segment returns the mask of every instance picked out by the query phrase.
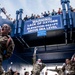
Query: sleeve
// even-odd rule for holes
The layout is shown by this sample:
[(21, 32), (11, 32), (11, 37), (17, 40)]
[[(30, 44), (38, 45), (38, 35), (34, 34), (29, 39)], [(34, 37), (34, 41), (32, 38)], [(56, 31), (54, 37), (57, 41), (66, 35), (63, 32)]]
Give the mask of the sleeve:
[(42, 63), (42, 66), (40, 70), (41, 71), (45, 68), (46, 64)]
[(11, 56), (13, 53), (15, 45), (13, 40), (10, 36), (11, 40), (6, 50), (5, 59), (11, 57)]
[(8, 47), (7, 48), (7, 53), (8, 53), (12, 54), (14, 49), (15, 45), (12, 39), (11, 40), (11, 41)]
[(36, 54), (33, 54), (33, 67), (36, 62)]
[(36, 54), (37, 48), (35, 46), (34, 50), (33, 59), (33, 67), (36, 62)]
[(65, 66), (63, 66), (62, 69), (63, 73), (65, 70)]

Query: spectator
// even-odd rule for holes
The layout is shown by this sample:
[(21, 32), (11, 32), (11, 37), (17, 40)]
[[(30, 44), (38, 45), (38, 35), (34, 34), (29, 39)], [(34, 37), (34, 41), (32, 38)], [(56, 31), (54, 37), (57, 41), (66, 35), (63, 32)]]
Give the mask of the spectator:
[(61, 8), (59, 8), (57, 13), (60, 14), (62, 14), (62, 12)]
[(30, 19), (34, 19), (34, 15), (32, 13)]
[(36, 18), (40, 18), (40, 15), (37, 14)]
[(55, 10), (53, 9), (51, 14), (52, 16), (57, 14)]
[(28, 20), (28, 16), (26, 15), (24, 18), (25, 21)]
[(46, 12), (46, 10), (43, 15), (45, 17), (49, 16), (48, 15)]
[(50, 16), (50, 11), (48, 11), (48, 16)]
[(45, 14), (41, 13), (41, 17), (44, 17), (44, 15)]
[(34, 19), (38, 18), (37, 17), (34, 13)]

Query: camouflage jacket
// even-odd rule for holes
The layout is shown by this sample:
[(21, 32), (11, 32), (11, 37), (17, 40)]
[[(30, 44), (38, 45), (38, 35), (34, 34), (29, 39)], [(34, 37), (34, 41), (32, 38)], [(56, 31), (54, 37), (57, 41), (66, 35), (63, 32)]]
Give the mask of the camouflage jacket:
[(39, 75), (42, 70), (42, 69), (47, 65), (43, 63), (39, 64), (36, 63), (36, 54), (34, 54), (33, 57), (33, 67), (32, 72), (33, 70), (33, 75)]
[[(10, 57), (12, 54), (14, 49), (14, 45), (15, 46), (13, 41), (11, 37), (9, 35), (5, 35), (5, 36), (0, 35), (0, 55), (1, 53), (4, 57), (5, 58)], [(11, 40), (6, 48), (6, 44), (9, 38), (11, 38)], [(4, 55), (4, 50), (6, 53)]]

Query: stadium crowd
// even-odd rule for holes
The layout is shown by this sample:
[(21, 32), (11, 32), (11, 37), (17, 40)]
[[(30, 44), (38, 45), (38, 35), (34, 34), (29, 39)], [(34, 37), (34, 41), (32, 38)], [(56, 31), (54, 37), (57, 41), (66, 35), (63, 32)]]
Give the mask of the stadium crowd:
[[(24, 18), (25, 21), (30, 20), (31, 18), (31, 20), (44, 17), (56, 15), (62, 14), (63, 13), (61, 8), (59, 8), (58, 11), (55, 11), (53, 8), (52, 12), (48, 11), (47, 12), (45, 11), (41, 13), (41, 15), (38, 14), (36, 15), (32, 13), (31, 16), (26, 15)], [(71, 12), (75, 12), (75, 9), (74, 8), (70, 6), (71, 10)], [(68, 12), (67, 10), (66, 12)]]

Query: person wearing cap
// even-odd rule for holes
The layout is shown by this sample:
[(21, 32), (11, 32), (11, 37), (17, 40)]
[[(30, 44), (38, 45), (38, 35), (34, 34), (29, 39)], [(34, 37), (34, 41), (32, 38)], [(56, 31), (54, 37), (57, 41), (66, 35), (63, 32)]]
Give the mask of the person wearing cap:
[(44, 63), (43, 64), (41, 59), (37, 59), (37, 62), (36, 59), (36, 48), (34, 49), (33, 60), (33, 64), (32, 75), (40, 75), (40, 73), (46, 65)]
[(0, 75), (2, 75), (3, 71), (2, 68), (2, 64), (3, 60), (8, 59), (12, 54), (14, 49), (14, 45), (15, 46), (13, 41), (10, 35), (9, 34), (11, 31), (11, 27), (7, 24), (3, 24), (0, 30)]

